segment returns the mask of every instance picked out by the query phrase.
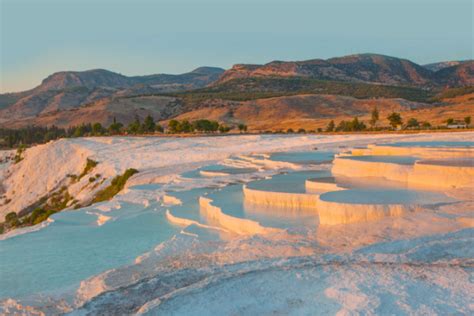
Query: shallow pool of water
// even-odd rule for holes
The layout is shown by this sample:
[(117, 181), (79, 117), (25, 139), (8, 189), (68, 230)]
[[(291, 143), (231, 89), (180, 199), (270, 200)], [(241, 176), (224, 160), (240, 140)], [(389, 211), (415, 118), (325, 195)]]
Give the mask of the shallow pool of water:
[[(213, 164), (215, 165), (210, 165), (190, 171), (182, 173), (181, 176), (187, 178), (201, 178), (214, 175), (232, 175), (247, 174), (252, 173), (258, 171), (253, 168), (236, 168), (218, 164)], [(208, 174), (203, 174), (204, 171)]]
[(417, 162), (420, 164), (424, 164), (441, 166), (458, 167), (474, 167), (474, 158), (458, 158), (460, 159), (439, 160), (424, 160)]
[(290, 162), (298, 164), (313, 164), (330, 163), (334, 157), (334, 153), (330, 152), (316, 151), (310, 151), (308, 152), (296, 152), (290, 153), (286, 152), (278, 153), (271, 154), (270, 159), (275, 161), (279, 161)]
[(451, 202), (454, 200), (441, 193), (400, 189), (371, 190), (365, 189), (351, 189), (349, 190), (345, 190), (329, 192), (325, 193), (320, 196), (320, 200), (333, 202), (353, 204), (400, 204), (404, 205), (409, 204), (417, 204), (426, 205)]
[(259, 205), (245, 202), (242, 190), (242, 185), (232, 185), (207, 195), (213, 200), (213, 205), (220, 207), (224, 213), (239, 218), (249, 219), (257, 222), (266, 227), (280, 228), (284, 229), (297, 227), (316, 226), (318, 220), (318, 216), (314, 209), (300, 208), (294, 208)]
[(163, 212), (156, 211), (155, 205), (145, 208), (141, 205), (123, 203), (121, 209), (103, 214), (114, 217), (104, 225), (97, 226), (97, 216), (85, 213), (94, 209), (85, 209), (74, 211), (66, 211), (53, 215), (54, 222), (47, 227), (41, 230), (0, 241), (0, 256), (1, 260), (0, 279), (0, 298), (12, 297), (17, 298), (26, 298), (34, 294), (57, 292), (77, 286), (81, 280), (112, 268), (132, 262), (137, 257), (178, 232), (178, 228), (169, 224), (165, 217)]
[(368, 155), (366, 156), (344, 156), (337, 158), (340, 159), (346, 159), (360, 161), (371, 162), (392, 163), (406, 165), (411, 165), (415, 163), (419, 158), (408, 156), (381, 156), (377, 155), (373, 156), (372, 155)]
[(329, 171), (299, 171), (285, 174), (275, 175), (271, 179), (261, 180), (255, 181), (248, 184), (249, 188), (258, 190), (278, 192), (301, 193), (306, 193), (305, 182), (307, 179), (331, 176)]
[(379, 144), (384, 146), (401, 147), (448, 147), (452, 148), (463, 147), (474, 147), (474, 142), (468, 141), (427, 141), (423, 142), (398, 142), (386, 144)]

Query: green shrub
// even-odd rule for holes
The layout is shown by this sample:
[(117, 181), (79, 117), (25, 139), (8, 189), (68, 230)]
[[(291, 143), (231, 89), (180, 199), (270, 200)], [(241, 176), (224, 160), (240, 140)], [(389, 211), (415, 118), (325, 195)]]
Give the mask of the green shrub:
[(98, 162), (93, 160), (89, 158), (87, 158), (86, 166), (85, 166), (83, 171), (82, 172), (79, 176), (78, 179), (80, 179), (92, 170), (93, 168), (97, 166)]
[(102, 202), (110, 199), (118, 193), (123, 189), (128, 179), (139, 171), (131, 168), (126, 170), (123, 175), (119, 175), (112, 179), (111, 184), (107, 187), (97, 193), (97, 194), (93, 200), (92, 203)]
[(5, 217), (5, 220), (6, 222), (10, 222), (14, 221), (18, 219), (17, 213), (13, 212), (8, 213)]
[(52, 210), (47, 210), (43, 208), (36, 208), (30, 215), (28, 218), (25, 218), (25, 223), (32, 225), (35, 225), (40, 223), (46, 220), (53, 214), (57, 212), (58, 211)]
[(220, 125), (219, 128), (219, 132), (222, 133), (226, 133), (230, 131), (231, 129), (231, 128), (225, 125)]
[(328, 124), (326, 128), (326, 132), (332, 132), (334, 131), (336, 126), (335, 125), (334, 121), (332, 119)]
[(26, 149), (26, 146), (24, 145), (20, 145), (18, 148), (15, 156), (14, 159), (15, 164), (18, 163), (23, 160), (23, 154)]

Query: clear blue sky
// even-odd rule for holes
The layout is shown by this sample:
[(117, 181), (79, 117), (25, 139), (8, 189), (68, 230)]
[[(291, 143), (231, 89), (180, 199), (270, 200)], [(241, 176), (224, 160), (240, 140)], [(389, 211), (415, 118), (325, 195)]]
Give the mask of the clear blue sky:
[(312, 0), (239, 0), (94, 0), (1, 0), (1, 92), (24, 90), (38, 85), (45, 76), (57, 71), (103, 68), (129, 75), (140, 75), (156, 73), (182, 73), (204, 65), (228, 68), (235, 63), (264, 63), (273, 60), (302, 60), (316, 58), (326, 58), (356, 53), (372, 52), (406, 58), (422, 64), (446, 60), (473, 59), (473, 6), (471, 0)]

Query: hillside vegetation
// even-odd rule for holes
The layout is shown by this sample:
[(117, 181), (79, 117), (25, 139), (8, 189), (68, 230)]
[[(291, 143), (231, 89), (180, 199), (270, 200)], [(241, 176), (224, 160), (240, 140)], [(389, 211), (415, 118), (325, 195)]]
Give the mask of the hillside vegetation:
[(254, 78), (234, 79), (216, 86), (179, 93), (173, 94), (173, 96), (180, 97), (184, 99), (186, 103), (197, 102), (209, 99), (221, 99), (228, 100), (243, 101), (274, 97), (307, 94), (326, 94), (348, 96), (360, 99), (373, 98), (401, 98), (412, 101), (423, 102), (429, 102), (434, 93), (419, 88), (356, 83), (318, 80), (314, 79), (298, 77), (285, 78), (277, 77), (270, 78)]

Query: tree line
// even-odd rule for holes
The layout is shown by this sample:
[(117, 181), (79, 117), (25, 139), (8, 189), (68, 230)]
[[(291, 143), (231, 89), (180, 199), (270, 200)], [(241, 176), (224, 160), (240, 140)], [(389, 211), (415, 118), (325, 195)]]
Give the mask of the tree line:
[[(365, 123), (361, 121), (356, 117), (350, 121), (342, 121), (336, 126), (335, 122), (331, 120), (326, 127), (325, 132), (346, 132), (370, 130), (379, 130), (383, 128), (376, 126), (380, 119), (378, 109), (375, 107), (371, 112), (371, 117), (369, 121), (370, 128), (367, 127)], [(405, 123), (400, 113), (396, 112), (391, 112), (386, 118), (388, 121), (391, 128), (396, 129), (428, 129), (433, 128), (429, 122), (420, 122), (415, 118), (409, 118)], [(468, 116), (463, 119), (463, 123), (468, 127), (471, 123), (471, 117)], [(457, 122), (452, 118), (448, 118), (445, 124), (450, 125)], [(318, 130), (322, 132), (322, 129)]]
[[(69, 138), (89, 136), (122, 135), (139, 135), (159, 133), (165, 133), (164, 127), (154, 121), (153, 117), (149, 115), (141, 122), (138, 116), (129, 124), (126, 126), (114, 118), (112, 122), (107, 128), (100, 123), (93, 123), (83, 124), (66, 128), (61, 128), (54, 126), (49, 127), (29, 126), (18, 129), (12, 129), (0, 128), (0, 148), (18, 148), (27, 145), (44, 143), (61, 138)], [(236, 128), (242, 133), (247, 131), (248, 127), (244, 124), (239, 124), (236, 126), (229, 126), (212, 120), (202, 119), (192, 121), (186, 120), (178, 120), (174, 119), (169, 121), (168, 127), (166, 132), (172, 134), (200, 132), (198, 133), (226, 133)], [(379, 110), (375, 107), (371, 112), (371, 117), (367, 124), (355, 117), (351, 120), (343, 120), (336, 124), (332, 119), (327, 125), (325, 129), (319, 127), (316, 132), (352, 132), (370, 130), (383, 130), (387, 128), (378, 126), (380, 119)], [(405, 122), (400, 113), (393, 112), (386, 117), (392, 129), (428, 129), (433, 128), (429, 122), (421, 122), (414, 118), (410, 118)], [(462, 121), (449, 118), (445, 121), (447, 125), (458, 124), (464, 124), (468, 127), (471, 123), (471, 117), (467, 116)], [(297, 133), (306, 133), (305, 129), (299, 129)], [(290, 128), (286, 133), (294, 133), (295, 131)], [(18, 159), (21, 159), (21, 155), (18, 155)], [(269, 133), (272, 131), (268, 131), (264, 133)]]
[[(155, 122), (152, 116), (149, 115), (141, 122), (138, 116), (129, 124), (126, 126), (114, 118), (112, 123), (107, 128), (98, 122), (94, 123), (83, 124), (66, 128), (62, 128), (54, 126), (49, 127), (29, 126), (23, 128), (15, 129), (0, 128), (0, 147), (13, 148), (34, 144), (39, 144), (62, 138), (70, 138), (90, 136), (123, 135), (139, 135), (159, 133), (164, 133), (165, 129), (159, 124)], [(190, 133), (195, 131), (209, 133), (227, 133), (233, 128), (224, 124), (220, 124), (216, 121), (203, 119), (190, 122), (187, 120), (170, 120), (167, 132), (172, 134), (181, 133)], [(246, 132), (248, 127), (244, 124), (239, 124), (237, 127), (240, 132)]]
[[(168, 131), (173, 134), (180, 133), (191, 133), (197, 131), (197, 132), (212, 133), (220, 132), (221, 133), (226, 133), (235, 128), (224, 124), (220, 124), (219, 122), (211, 120), (204, 119), (196, 120), (191, 122), (187, 120), (178, 121), (173, 119), (174, 120), (170, 120), (168, 127)], [(237, 127), (241, 133), (247, 131), (247, 125), (243, 124), (238, 124)]]

